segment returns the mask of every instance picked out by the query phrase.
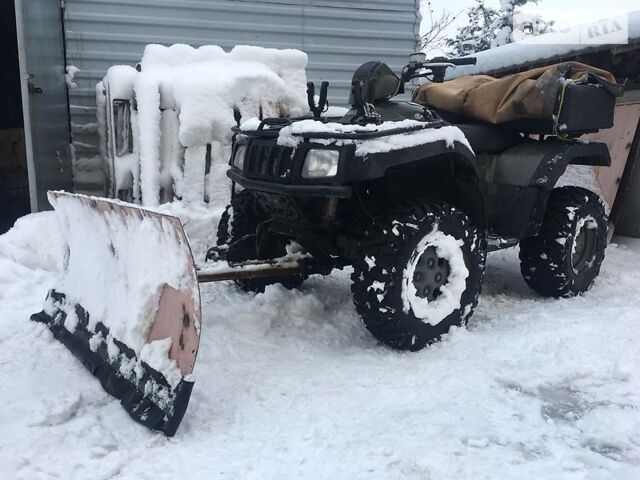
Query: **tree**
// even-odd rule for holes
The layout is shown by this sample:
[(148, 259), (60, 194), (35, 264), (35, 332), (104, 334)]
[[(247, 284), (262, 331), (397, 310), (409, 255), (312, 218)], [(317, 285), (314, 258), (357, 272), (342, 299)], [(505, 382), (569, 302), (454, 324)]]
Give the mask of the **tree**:
[(517, 7), (521, 7), (528, 3), (537, 3), (538, 0), (501, 0), (499, 10), (486, 6), (483, 0), (474, 0), (476, 4), (467, 10), (468, 20), (467, 26), (459, 27), (455, 37), (444, 40), (454, 55), (467, 55), (521, 40), (525, 34), (530, 35), (538, 35), (548, 32), (553, 23), (545, 20), (536, 15), (531, 15), (520, 17), (526, 20), (523, 25), (518, 25), (519, 29), (526, 30), (514, 32), (514, 14)]
[(431, 50), (443, 48), (446, 44), (446, 40), (445, 35), (448, 28), (462, 12), (454, 13), (443, 11), (439, 14), (435, 13), (432, 7), (431, 1), (426, 1), (428, 17), (426, 30), (421, 37), (421, 44), (422, 50)]
[(484, 0), (475, 0), (475, 5), (467, 10), (468, 22), (465, 26), (459, 27), (456, 36), (446, 40), (446, 46), (451, 49), (452, 53), (459, 56), (475, 53), (491, 48), (491, 42), (494, 37), (494, 32), (493, 27), (498, 17), (498, 13), (495, 9), (488, 7), (484, 4)]
[[(514, 12), (516, 8), (524, 5), (530, 2), (532, 0), (500, 0), (501, 6), (500, 10), (497, 14), (493, 27), (494, 33), (491, 43), (492, 48), (507, 44), (513, 41)], [(539, 0), (533, 0), (535, 4)]]

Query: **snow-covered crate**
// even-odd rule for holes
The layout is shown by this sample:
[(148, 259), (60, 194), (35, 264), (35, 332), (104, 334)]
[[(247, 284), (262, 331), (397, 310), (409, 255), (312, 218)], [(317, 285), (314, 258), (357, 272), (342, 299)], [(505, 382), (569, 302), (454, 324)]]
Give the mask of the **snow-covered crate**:
[(217, 46), (194, 47), (177, 44), (172, 46), (148, 45), (138, 66), (112, 66), (97, 87), (98, 122), (101, 139), (101, 150), (107, 182), (107, 192), (110, 196), (151, 206), (176, 199), (198, 203), (208, 201), (226, 191), (227, 180), (224, 174), (231, 149), (232, 127), (249, 118), (285, 117), (303, 115), (306, 111), (306, 74), (307, 56), (302, 51), (289, 49), (281, 50), (249, 46), (237, 46), (228, 52)]

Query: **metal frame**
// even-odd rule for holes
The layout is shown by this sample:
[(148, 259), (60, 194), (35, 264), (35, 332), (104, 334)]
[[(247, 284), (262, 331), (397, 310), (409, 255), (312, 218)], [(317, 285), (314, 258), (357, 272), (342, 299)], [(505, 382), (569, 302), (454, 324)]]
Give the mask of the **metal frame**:
[[(38, 149), (34, 142), (33, 123), (34, 119), (31, 115), (33, 86), (30, 82), (33, 76), (29, 72), (31, 68), (27, 54), (27, 34), (25, 28), (23, 6), (27, 4), (25, 0), (15, 0), (16, 33), (18, 48), (18, 55), (24, 128), (25, 147), (29, 187), (29, 196), (31, 212), (37, 212), (49, 208), (42, 190), (39, 189), (38, 168), (36, 154)], [(68, 136), (65, 141), (68, 147), (67, 153), (69, 161), (70, 183), (65, 183), (65, 187), (73, 188), (73, 155), (71, 149), (72, 140), (71, 133), (70, 104), (68, 88), (65, 84), (64, 90), (67, 118), (66, 132)], [(64, 18), (65, 1), (61, 0), (58, 6), (59, 14), (55, 17), (61, 28), (62, 55), (61, 60), (63, 69), (67, 67), (65, 41)], [(40, 177), (40, 182), (44, 181)]]
[(24, 39), (22, 4), (23, 0), (15, 0), (16, 30), (17, 35), (19, 66), (24, 126), (25, 147), (27, 162), (30, 204), (32, 212), (37, 212), (39, 208), (37, 195), (36, 174), (33, 147), (33, 138), (31, 128), (30, 101), (29, 92), (29, 81), (28, 74), (26, 70), (26, 57)]

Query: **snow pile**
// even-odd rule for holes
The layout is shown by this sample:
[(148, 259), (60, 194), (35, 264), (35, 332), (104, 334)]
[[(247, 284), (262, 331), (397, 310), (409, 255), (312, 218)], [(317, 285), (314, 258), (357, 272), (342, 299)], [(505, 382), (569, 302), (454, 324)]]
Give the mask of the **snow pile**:
[(167, 47), (160, 45), (147, 45), (138, 72), (131, 67), (116, 66), (109, 69), (105, 81), (112, 89), (110, 99), (128, 99), (138, 106), (130, 112), (134, 141), (134, 151), (116, 159), (115, 180), (119, 188), (133, 188), (133, 196), (149, 207), (174, 198), (173, 194), (189, 202), (200, 203), (216, 194), (216, 190), (227, 187), (227, 183), (217, 170), (206, 175), (207, 144), (211, 145), (211, 165), (226, 164), (230, 154), (231, 128), (237, 124), (238, 118), (292, 116), (302, 115), (308, 109), (305, 92), (307, 56), (299, 50), (287, 49), (282, 50), (248, 46), (237, 46), (228, 52), (217, 46), (212, 45), (195, 48), (188, 45), (178, 44)]
[(137, 72), (135, 68), (127, 65), (114, 65), (107, 70), (103, 83), (108, 86), (111, 99), (133, 100), (133, 88)]
[(416, 130), (408, 133), (388, 135), (383, 137), (365, 140), (337, 139), (339, 140), (313, 139), (314, 142), (333, 145), (356, 144), (356, 155), (361, 156), (392, 151), (440, 141), (445, 141), (448, 148), (452, 148), (457, 141), (472, 151), (470, 145), (461, 130), (454, 126), (420, 129), (425, 123), (415, 120), (405, 120), (394, 122), (385, 122), (379, 125), (374, 124), (360, 125), (345, 124), (308, 120), (301, 120), (281, 129), (279, 133), (278, 144), (295, 148), (302, 142), (304, 134), (318, 134), (383, 132), (399, 128), (416, 128)]
[[(463, 241), (439, 231), (436, 225), (431, 233), (427, 234), (416, 246), (403, 272), (402, 291), (403, 310), (406, 314), (411, 310), (415, 316), (428, 324), (435, 326), (448, 316), (452, 312), (460, 308), (461, 297), (466, 287), (466, 280), (469, 275), (461, 248)], [(440, 296), (431, 302), (426, 298), (419, 297), (413, 280), (416, 268), (423, 253), (431, 246), (436, 248), (437, 257), (447, 261), (450, 269), (446, 284), (440, 287)]]
[[(45, 287), (38, 285), (37, 289), (42, 292), (41, 304), (47, 289), (51, 286), (51, 282), (44, 281), (57, 274), (63, 267), (66, 245), (60, 232), (58, 222), (54, 212), (44, 212), (37, 215), (28, 215), (17, 220), (13, 228), (5, 234), (0, 236), (0, 304), (12, 302), (14, 298), (19, 298), (35, 284), (46, 283)], [(4, 319), (0, 315), (0, 322)]]
[[(440, 343), (414, 354), (393, 352), (378, 343), (362, 326), (351, 302), (349, 268), (326, 277), (311, 276), (299, 291), (270, 286), (264, 294), (247, 294), (228, 282), (202, 286), (204, 322), (197, 366), (198, 377), (184, 421), (175, 437), (169, 440), (136, 424), (45, 326), (28, 320), (30, 314), (40, 310), (46, 291), (56, 283), (56, 272), (63, 267), (64, 245), (54, 213), (42, 213), (22, 218), (10, 232), (0, 237), (0, 396), (1, 405), (0, 470), (6, 479), (64, 478), (69, 480), (98, 479), (182, 478), (187, 464), (190, 478), (272, 479), (305, 478), (476, 480), (480, 478), (566, 480), (571, 479), (640, 479), (640, 359), (638, 319), (640, 315), (640, 243), (609, 246), (601, 274), (591, 291), (580, 297), (557, 300), (541, 299), (521, 279), (516, 248), (490, 255), (481, 301), (467, 329), (456, 329)], [(195, 249), (204, 249), (205, 223), (199, 224), (194, 209), (179, 205), (191, 217), (183, 218)]]

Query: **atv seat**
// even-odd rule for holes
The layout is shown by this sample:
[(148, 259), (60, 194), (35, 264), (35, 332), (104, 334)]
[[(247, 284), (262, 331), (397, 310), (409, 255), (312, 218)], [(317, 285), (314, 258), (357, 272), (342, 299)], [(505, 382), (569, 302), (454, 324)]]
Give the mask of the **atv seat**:
[(434, 111), (445, 121), (452, 124), (460, 129), (464, 134), (473, 150), (476, 154), (485, 153), (489, 154), (501, 152), (513, 146), (522, 141), (522, 135), (516, 131), (510, 129), (484, 122), (472, 119), (463, 115), (450, 112), (432, 107), (428, 107)]

